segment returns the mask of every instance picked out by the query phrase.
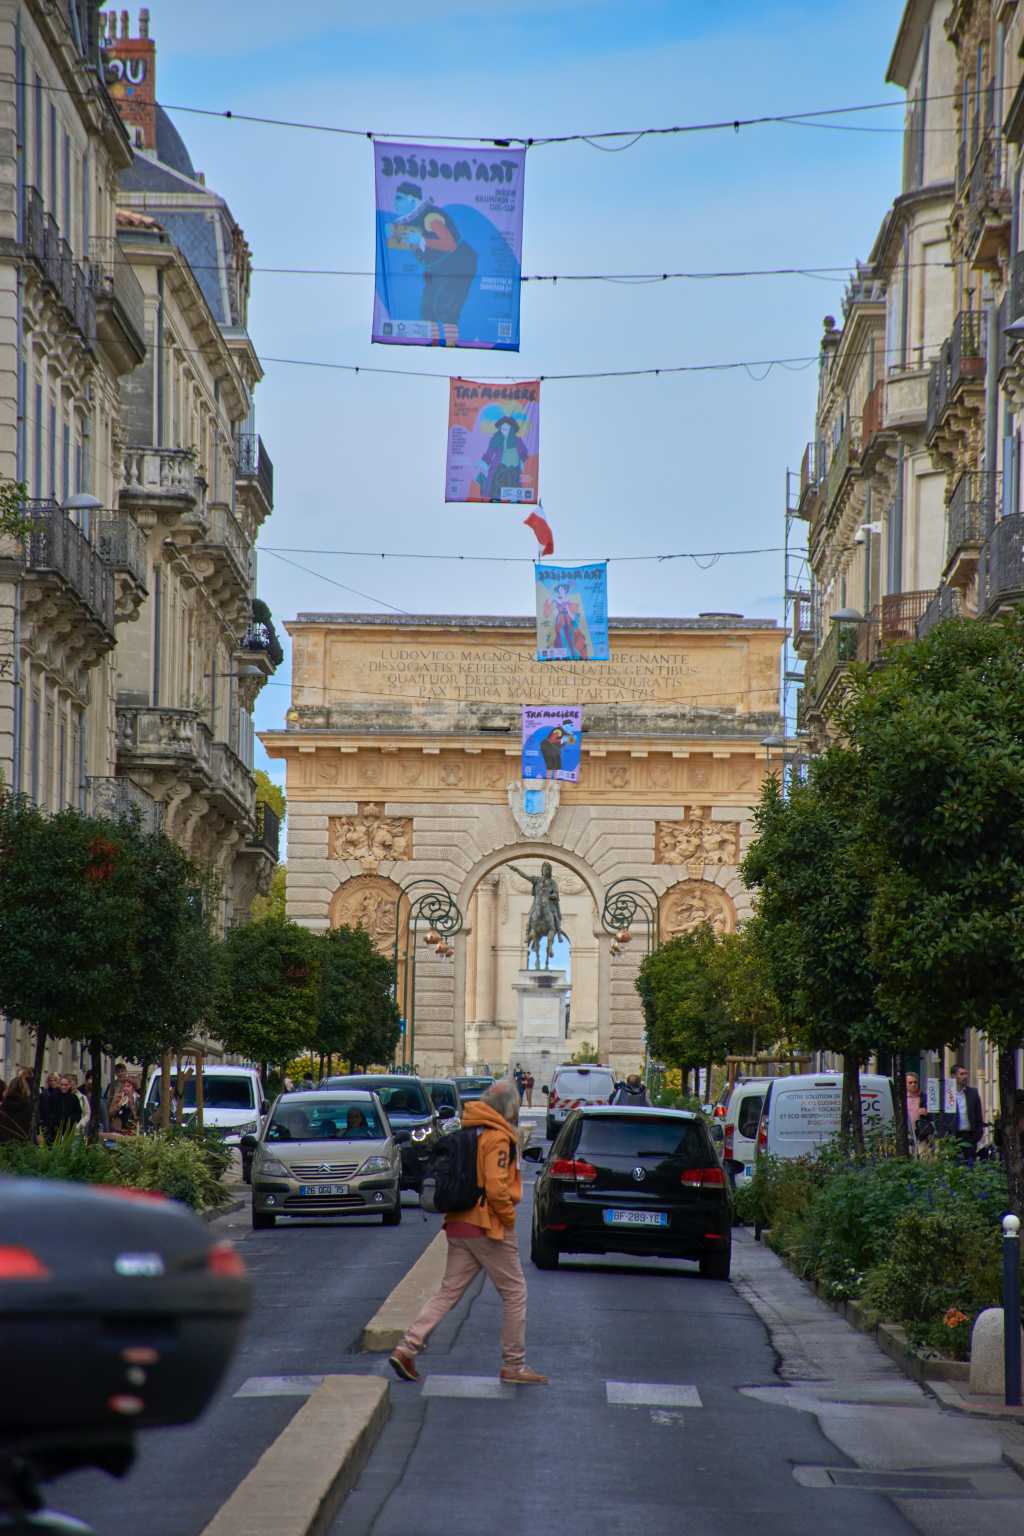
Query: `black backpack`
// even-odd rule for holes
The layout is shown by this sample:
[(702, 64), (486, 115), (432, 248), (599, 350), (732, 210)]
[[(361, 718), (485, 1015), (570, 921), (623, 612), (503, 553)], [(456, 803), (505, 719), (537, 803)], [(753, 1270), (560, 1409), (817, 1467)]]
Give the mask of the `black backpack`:
[(444, 1136), (428, 1159), (420, 1196), (421, 1207), (428, 1211), (442, 1213), (466, 1211), (484, 1200), (484, 1192), (478, 1181), (477, 1162), (479, 1127), (459, 1129)]

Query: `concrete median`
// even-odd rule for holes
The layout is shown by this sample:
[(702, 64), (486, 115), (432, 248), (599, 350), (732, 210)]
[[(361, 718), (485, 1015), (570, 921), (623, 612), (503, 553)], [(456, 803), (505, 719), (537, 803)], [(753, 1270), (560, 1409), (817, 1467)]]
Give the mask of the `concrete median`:
[(401, 1282), (397, 1285), (365, 1327), (361, 1339), (362, 1351), (389, 1351), (399, 1343), (410, 1323), (416, 1318), (425, 1301), (439, 1288), (445, 1269), (448, 1246), (442, 1230), (434, 1238)]

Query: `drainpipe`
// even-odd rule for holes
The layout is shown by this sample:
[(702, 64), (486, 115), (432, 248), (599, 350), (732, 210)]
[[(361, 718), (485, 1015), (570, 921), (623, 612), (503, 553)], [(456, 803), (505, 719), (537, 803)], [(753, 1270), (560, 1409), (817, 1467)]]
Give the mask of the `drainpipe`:
[[(16, 796), (22, 792), (22, 728), (20, 644), (21, 636), (21, 579), (14, 584), (12, 683), (13, 723), (12, 742), (13, 757), (12, 770), (12, 791)], [(25, 482), (26, 373), (23, 365), (23, 324), (24, 274), (19, 262), (16, 275), (16, 387), (18, 420), (16, 424), (16, 479)], [(18, 233), (20, 239), (24, 239), (24, 147), (18, 158)], [(19, 11), (15, 26), (15, 61), (21, 60), (21, 17)]]
[[(998, 461), (998, 377), (999, 309), (995, 302), (990, 302), (986, 312), (986, 353), (984, 439), (984, 466), (987, 472), (994, 475)], [(986, 539), (991, 534), (995, 520), (996, 509), (994, 495), (984, 497), (984, 531)]]

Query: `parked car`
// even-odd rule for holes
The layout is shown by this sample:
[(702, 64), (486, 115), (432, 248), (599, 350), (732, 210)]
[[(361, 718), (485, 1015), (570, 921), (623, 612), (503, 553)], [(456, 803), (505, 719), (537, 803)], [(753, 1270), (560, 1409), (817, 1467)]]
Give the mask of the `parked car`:
[[(259, 1133), (267, 1107), (260, 1072), (255, 1068), (237, 1065), (206, 1065), (202, 1071), (204, 1128), (218, 1131), (227, 1145), (239, 1145), (242, 1137)], [(162, 1074), (158, 1068), (150, 1075), (144, 1100), (143, 1123), (146, 1128), (153, 1128), (161, 1103)], [(194, 1072), (185, 1080), (182, 1104), (182, 1122), (187, 1125), (196, 1115), (196, 1078)]]
[(616, 1086), (614, 1074), (608, 1066), (564, 1064), (555, 1067), (550, 1086), (544, 1085), (541, 1090), (548, 1098), (546, 1121), (546, 1138), (552, 1141), (568, 1116), (575, 1108), (609, 1102)]
[[(787, 1159), (811, 1155), (840, 1132), (843, 1073), (824, 1072), (771, 1079), (767, 1087), (757, 1131), (757, 1154)], [(886, 1131), (892, 1128), (894, 1112), (893, 1090), (890, 1078), (875, 1074), (860, 1074), (862, 1118), (865, 1131)]]
[(591, 1105), (572, 1111), (546, 1156), (541, 1148), (527, 1147), (524, 1158), (544, 1164), (535, 1185), (531, 1257), (538, 1269), (555, 1269), (561, 1253), (627, 1253), (698, 1260), (703, 1277), (728, 1279), (731, 1257), (732, 1193), (703, 1117), (688, 1111)]
[(755, 1160), (758, 1128), (766, 1091), (771, 1079), (761, 1078), (743, 1078), (733, 1084), (725, 1109), (722, 1157), (726, 1168), (733, 1180), (734, 1187), (752, 1177)]
[(285, 1093), (277, 1098), (261, 1135), (250, 1137), (252, 1157), (252, 1226), (258, 1230), (273, 1228), (277, 1216), (316, 1217), (381, 1214), (384, 1226), (401, 1222), (401, 1155), (398, 1137), (376, 1092), (361, 1090), (327, 1091), (323, 1089)]
[(381, 1100), (389, 1121), (402, 1142), (402, 1187), (420, 1191), (426, 1163), (440, 1139), (444, 1116), (435, 1106), (421, 1080), (412, 1076), (396, 1074), (364, 1075), (356, 1074), (348, 1076), (331, 1076), (320, 1086), (331, 1091), (364, 1089), (375, 1092)]
[(441, 1118), (446, 1131), (458, 1129), (461, 1123), (463, 1105), (456, 1080), (449, 1078), (426, 1078), (421, 1080)]
[(479, 1099), (495, 1080), (493, 1075), (480, 1075), (476, 1076), (463, 1076), (453, 1079), (463, 1104)]

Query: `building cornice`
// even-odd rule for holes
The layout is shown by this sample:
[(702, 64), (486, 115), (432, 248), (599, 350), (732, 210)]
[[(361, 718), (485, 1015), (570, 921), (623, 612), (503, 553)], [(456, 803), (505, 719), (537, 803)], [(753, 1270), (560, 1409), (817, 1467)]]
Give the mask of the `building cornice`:
[[(535, 632), (536, 618), (531, 616), (412, 614), (380, 614), (332, 612), (301, 612), (293, 619), (283, 621), (289, 635), (307, 628), (355, 629), (405, 629), (446, 630), (458, 633), (470, 630)], [(781, 633), (776, 620), (747, 618), (739, 615), (708, 614), (691, 617), (613, 617), (609, 619), (609, 630), (635, 633), (761, 631)]]

